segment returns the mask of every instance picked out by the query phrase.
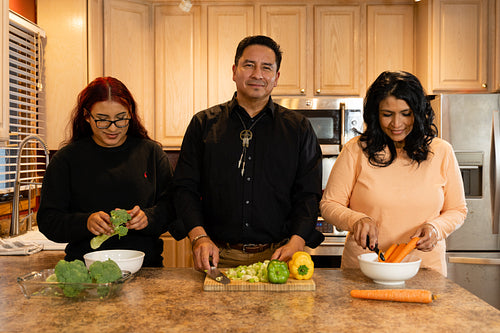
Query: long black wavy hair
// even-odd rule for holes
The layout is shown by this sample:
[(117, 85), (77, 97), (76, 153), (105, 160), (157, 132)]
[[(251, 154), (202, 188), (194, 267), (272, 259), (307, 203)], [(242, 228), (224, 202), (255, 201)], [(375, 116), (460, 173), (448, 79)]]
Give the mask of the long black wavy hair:
[[(427, 158), (430, 152), (429, 146), (433, 139), (437, 134), (437, 128), (433, 123), (435, 115), (422, 86), (417, 77), (410, 73), (402, 71), (386, 71), (381, 73), (368, 89), (364, 102), (364, 110), (363, 116), (366, 127), (365, 131), (361, 135), (360, 140), (363, 150), (368, 157), (369, 163), (375, 166), (385, 167), (389, 165), (393, 162), (397, 155), (395, 145), (391, 138), (384, 133), (380, 125), (379, 118), (379, 106), (381, 101), (390, 96), (400, 99), (405, 101), (413, 112), (414, 118), (414, 122), (412, 130), (405, 139), (404, 149), (411, 160), (415, 161), (419, 164)], [(391, 155), (387, 156), (382, 153), (387, 146)]]

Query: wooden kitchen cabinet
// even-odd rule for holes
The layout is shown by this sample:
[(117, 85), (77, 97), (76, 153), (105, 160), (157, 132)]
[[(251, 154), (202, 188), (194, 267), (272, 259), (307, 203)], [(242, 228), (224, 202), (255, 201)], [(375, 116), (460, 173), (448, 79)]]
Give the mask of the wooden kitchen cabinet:
[(8, 142), (9, 138), (8, 134), (9, 132), (9, 112), (7, 111), (9, 108), (9, 62), (8, 58), (9, 48), (9, 5), (8, 1), (3, 1), (0, 5), (0, 51), (2, 56), (0, 57), (1, 61), (0, 66), (0, 99), (1, 103), (0, 110), (0, 142), (4, 143)]
[(168, 147), (180, 147), (186, 129), (194, 113), (204, 108), (206, 104), (201, 102), (207, 100), (207, 91), (203, 82), (206, 78), (206, 72), (202, 70), (203, 60), (201, 7), (194, 5), (189, 13), (183, 11), (176, 5), (162, 5), (154, 8), (155, 56), (155, 70), (157, 74), (154, 79), (155, 89), (155, 139)]
[(163, 258), (163, 265), (166, 267), (193, 267), (193, 259), (192, 254), (191, 245), (187, 237), (180, 241), (176, 241), (169, 233), (164, 233), (161, 238), (164, 243), (164, 249), (162, 254)]
[(308, 50), (306, 42), (307, 34), (307, 24), (306, 17), (308, 8), (304, 5), (297, 6), (293, 5), (263, 5), (261, 8), (261, 33), (265, 35), (269, 36), (279, 43), (283, 53), (283, 57), (280, 69), (280, 76), (278, 82), (278, 86), (273, 89), (273, 95), (306, 95), (307, 79), (306, 75), (310, 60), (308, 56)]
[(361, 33), (363, 25), (360, 18), (361, 7), (358, 5), (353, 6), (314, 6), (314, 62), (313, 66), (314, 72), (314, 95), (361, 95), (360, 86), (360, 75), (363, 71), (361, 69), (360, 54), (362, 49), (361, 44)]
[(225, 102), (231, 99), (236, 89), (234, 81), (232, 79), (232, 67), (236, 48), (241, 39), (247, 36), (255, 33), (254, 18), (254, 6), (241, 4), (239, 5), (209, 5), (207, 9), (208, 45), (207, 44), (208, 82), (208, 105), (211, 106)]
[(417, 73), (428, 92), (453, 91), (484, 92), (488, 91), (488, 30), (488, 0), (440, 0), (433, 1), (423, 0), (417, 4), (417, 25), (420, 29), (417, 33), (417, 51), (415, 59), (417, 63)]
[(412, 73), (414, 72), (413, 60), (414, 58), (414, 41), (413, 37), (414, 33), (414, 16), (413, 5), (367, 5), (367, 44), (366, 48), (367, 60), (367, 71), (366, 80), (368, 86), (378, 77), (381, 72), (389, 70), (393, 71), (398, 70), (403, 70)]

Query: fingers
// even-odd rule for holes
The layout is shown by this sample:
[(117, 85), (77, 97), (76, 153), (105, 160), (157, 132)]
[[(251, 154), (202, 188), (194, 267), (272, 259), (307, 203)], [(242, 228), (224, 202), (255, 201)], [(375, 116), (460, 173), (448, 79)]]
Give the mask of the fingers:
[(87, 227), (90, 232), (95, 235), (99, 235), (104, 234), (110, 235), (114, 230), (110, 224), (110, 216), (104, 212), (100, 211), (91, 214), (87, 220)]
[(135, 206), (132, 210), (128, 211), (131, 216), (131, 220), (127, 222), (126, 227), (129, 229), (141, 230), (148, 226), (148, 220), (146, 215), (143, 210), (141, 210), (139, 206)]
[(210, 269), (210, 256), (212, 259), (214, 266), (217, 266), (219, 261), (219, 250), (217, 246), (207, 237), (206, 238), (202, 238), (197, 241), (194, 246), (193, 251), (193, 260), (195, 269), (202, 271)]
[(416, 235), (416, 236), (420, 237), (420, 239), (417, 244), (417, 249), (423, 251), (423, 252), (427, 252), (431, 251), (436, 247), (438, 239), (437, 238), (437, 234), (435, 228), (430, 224), (424, 224), (417, 230), (414, 236)]
[[(378, 228), (375, 222), (371, 218), (365, 217), (357, 221), (353, 226), (353, 236), (356, 243), (364, 249), (368, 247), (373, 248), (378, 242)], [(369, 239), (369, 243), (367, 242)]]

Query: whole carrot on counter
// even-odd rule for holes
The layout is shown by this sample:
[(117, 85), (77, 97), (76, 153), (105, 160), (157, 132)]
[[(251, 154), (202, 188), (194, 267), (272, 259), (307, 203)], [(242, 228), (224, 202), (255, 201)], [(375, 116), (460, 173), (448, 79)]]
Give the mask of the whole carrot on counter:
[(351, 290), (350, 295), (355, 298), (392, 301), (402, 302), (425, 303), (430, 303), (438, 297), (430, 292), (431, 291), (420, 289), (384, 289), (380, 290)]
[(394, 260), (391, 256), (390, 262), (397, 263), (401, 262), (416, 246), (417, 243), (420, 238), (418, 237), (414, 237), (409, 241), (395, 257), (393, 254)]

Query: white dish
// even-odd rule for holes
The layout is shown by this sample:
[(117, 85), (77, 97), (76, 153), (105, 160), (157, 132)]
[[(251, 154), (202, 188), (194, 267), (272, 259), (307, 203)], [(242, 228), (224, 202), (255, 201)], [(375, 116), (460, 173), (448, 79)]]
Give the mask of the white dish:
[(378, 255), (375, 253), (366, 253), (358, 256), (359, 265), (362, 272), (376, 283), (384, 285), (397, 285), (404, 284), (405, 281), (415, 276), (418, 272), (421, 263), (421, 259), (417, 257), (409, 255), (400, 263), (387, 263), (378, 261)]
[(94, 261), (105, 261), (111, 259), (117, 263), (121, 270), (129, 271), (133, 274), (137, 272), (142, 266), (145, 254), (144, 252), (133, 250), (104, 250), (102, 251), (96, 251), (85, 254), (84, 258), (87, 269)]

